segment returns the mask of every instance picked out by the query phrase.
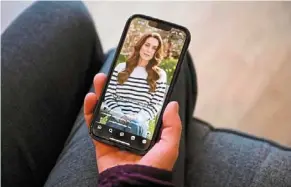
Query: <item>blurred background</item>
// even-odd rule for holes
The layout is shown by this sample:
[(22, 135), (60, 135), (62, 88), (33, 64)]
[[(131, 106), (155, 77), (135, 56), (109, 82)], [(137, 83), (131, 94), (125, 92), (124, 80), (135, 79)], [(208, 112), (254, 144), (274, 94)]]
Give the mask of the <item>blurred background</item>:
[[(196, 110), (193, 115), (209, 122), (216, 127), (238, 130), (254, 135), (275, 141), (284, 145), (291, 146), (291, 33), (291, 2), (285, 2), (164, 2), (144, 2), (140, 1), (128, 2), (121, 2), (87, 1), (86, 4), (93, 17), (105, 51), (117, 45), (126, 20), (134, 13), (144, 14), (174, 22), (186, 26), (192, 34), (192, 39), (189, 50), (194, 60), (197, 71), (199, 92)], [(31, 4), (31, 2), (2, 2), (1, 1), (1, 33), (21, 11)]]

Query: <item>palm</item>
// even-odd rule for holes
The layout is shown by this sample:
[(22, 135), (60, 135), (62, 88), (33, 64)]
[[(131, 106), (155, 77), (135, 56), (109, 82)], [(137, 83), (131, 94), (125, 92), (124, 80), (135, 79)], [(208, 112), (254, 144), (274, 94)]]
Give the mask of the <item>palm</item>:
[(120, 149), (98, 142), (94, 140), (94, 144), (96, 148), (96, 155), (97, 163), (99, 171), (100, 172), (104, 171), (105, 169), (119, 165), (130, 164), (136, 164), (140, 161), (141, 157), (139, 156), (125, 151), (121, 151)]

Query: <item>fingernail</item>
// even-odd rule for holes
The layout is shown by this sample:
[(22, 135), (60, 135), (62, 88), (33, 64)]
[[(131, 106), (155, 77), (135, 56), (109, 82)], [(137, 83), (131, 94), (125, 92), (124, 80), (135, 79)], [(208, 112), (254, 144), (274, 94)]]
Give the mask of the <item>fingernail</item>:
[(175, 101), (174, 103), (174, 107), (176, 112), (179, 112), (179, 106), (178, 102)]

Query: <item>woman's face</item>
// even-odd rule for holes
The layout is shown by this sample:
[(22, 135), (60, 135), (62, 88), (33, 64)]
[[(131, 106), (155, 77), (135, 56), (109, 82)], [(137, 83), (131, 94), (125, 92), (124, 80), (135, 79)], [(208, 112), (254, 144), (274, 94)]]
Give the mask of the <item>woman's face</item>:
[(151, 60), (155, 54), (156, 50), (158, 49), (159, 43), (158, 39), (157, 39), (153, 37), (148, 37), (150, 38), (147, 38), (145, 42), (142, 46), (139, 53), (140, 54), (140, 58), (147, 61)]

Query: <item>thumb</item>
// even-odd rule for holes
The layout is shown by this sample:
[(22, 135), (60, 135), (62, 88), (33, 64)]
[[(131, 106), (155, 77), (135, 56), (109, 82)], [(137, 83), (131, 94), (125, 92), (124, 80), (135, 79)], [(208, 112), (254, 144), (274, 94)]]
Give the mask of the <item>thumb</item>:
[(179, 144), (181, 135), (182, 125), (181, 127), (181, 122), (179, 114), (179, 107), (178, 103), (174, 101), (169, 103), (164, 112), (163, 118), (163, 122), (160, 141), (164, 142), (169, 146), (177, 148), (179, 147)]
[(141, 164), (148, 165), (162, 169), (165, 169), (171, 171), (178, 157), (179, 149), (179, 145), (182, 127), (181, 122), (178, 111), (179, 111), (179, 106), (177, 102), (172, 102), (167, 105), (167, 106), (164, 112), (163, 117), (163, 125), (161, 131), (161, 137), (160, 139), (145, 156), (141, 159)]

